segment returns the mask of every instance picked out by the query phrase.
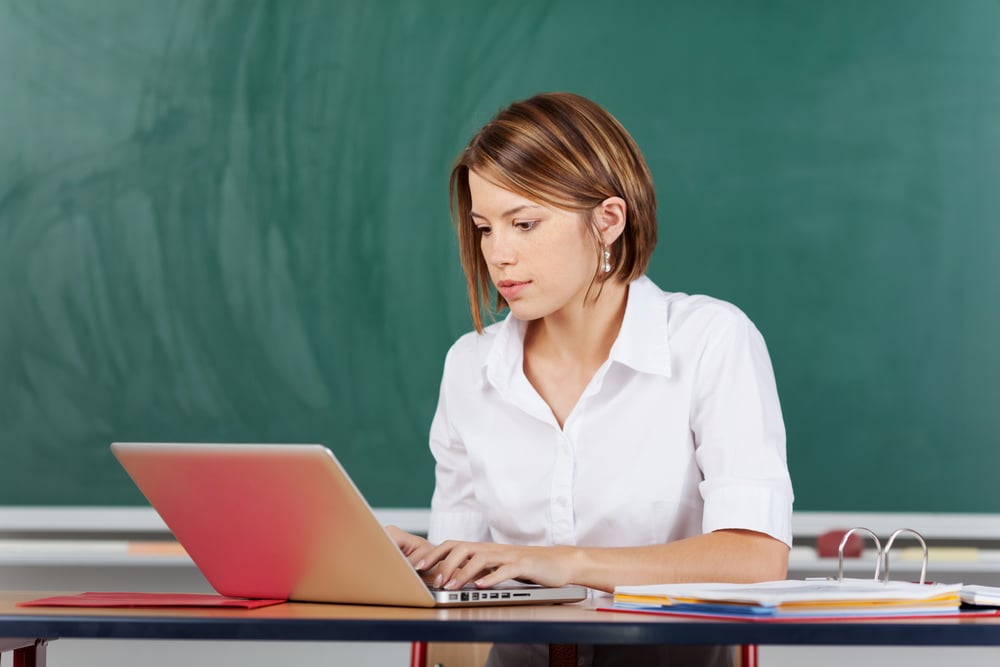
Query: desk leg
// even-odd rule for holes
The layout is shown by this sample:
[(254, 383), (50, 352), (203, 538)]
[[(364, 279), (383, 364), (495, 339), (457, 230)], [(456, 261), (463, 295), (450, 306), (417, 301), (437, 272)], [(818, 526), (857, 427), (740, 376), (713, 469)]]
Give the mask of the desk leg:
[(46, 652), (47, 640), (41, 639), (37, 639), (33, 645), (16, 649), (13, 652), (13, 667), (46, 667)]
[(576, 667), (577, 663), (577, 644), (549, 644), (549, 667)]

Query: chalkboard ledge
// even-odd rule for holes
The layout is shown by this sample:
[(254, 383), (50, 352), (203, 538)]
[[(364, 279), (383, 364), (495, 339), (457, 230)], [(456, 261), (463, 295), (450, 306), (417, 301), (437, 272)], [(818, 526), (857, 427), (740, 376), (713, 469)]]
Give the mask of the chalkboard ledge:
[[(157, 513), (150, 507), (26, 507), (0, 507), (0, 536), (28, 538), (137, 535), (148, 538), (169, 535), (169, 531)], [(422, 508), (385, 508), (373, 510), (381, 523), (395, 525), (412, 533), (426, 534), (430, 510)]]
[(940, 541), (982, 541), (987, 542), (1000, 541), (1000, 515), (981, 513), (917, 513), (895, 512), (795, 512), (793, 516), (793, 536), (797, 539), (814, 538), (830, 530), (863, 527), (870, 529), (884, 541), (895, 529), (906, 528), (916, 530), (929, 540)]
[[(148, 507), (9, 507), (0, 507), (0, 536), (33, 538), (136, 535), (147, 538), (168, 535), (169, 531), (156, 512)], [(808, 541), (827, 531), (862, 526), (870, 529), (883, 539), (899, 528), (912, 528), (931, 540), (946, 541), (976, 540), (983, 541), (1000, 541), (1000, 515), (991, 514), (862, 512), (796, 512), (793, 516), (793, 536)], [(429, 522), (429, 508), (379, 508), (374, 510), (381, 523), (394, 525), (413, 533), (426, 534)]]

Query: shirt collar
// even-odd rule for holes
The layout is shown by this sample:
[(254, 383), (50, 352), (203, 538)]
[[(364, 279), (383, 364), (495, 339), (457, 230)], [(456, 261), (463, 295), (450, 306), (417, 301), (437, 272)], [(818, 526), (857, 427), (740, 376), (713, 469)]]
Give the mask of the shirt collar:
[(517, 371), (523, 367), (523, 345), (526, 328), (526, 322), (518, 319), (509, 313), (504, 319), (488, 327), (486, 331), (495, 335), (493, 342), (483, 362), (484, 379), (494, 386), (499, 388), (508, 386)]
[[(647, 276), (641, 276), (630, 284), (624, 318), (616, 340), (611, 349), (609, 356), (610, 361), (623, 364), (637, 371), (670, 377), (672, 372), (670, 349), (668, 338), (668, 300), (664, 298), (664, 294)], [(518, 319), (509, 313), (505, 319), (487, 328), (496, 335), (483, 364), (484, 379), (496, 387), (507, 387), (523, 365), (523, 343), (527, 322)]]
[(619, 333), (609, 355), (611, 361), (626, 365), (637, 371), (670, 377), (672, 373), (668, 328), (668, 300), (663, 292), (646, 276), (641, 276), (630, 284), (625, 314)]

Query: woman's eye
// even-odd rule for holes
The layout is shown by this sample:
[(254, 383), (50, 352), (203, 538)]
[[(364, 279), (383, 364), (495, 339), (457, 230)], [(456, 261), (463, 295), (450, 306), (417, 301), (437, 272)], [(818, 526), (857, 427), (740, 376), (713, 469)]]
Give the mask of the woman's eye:
[(491, 227), (486, 225), (481, 225), (476, 227), (477, 231), (481, 235), (485, 236), (491, 234)]
[(515, 226), (523, 231), (529, 231), (537, 224), (538, 220), (531, 220), (527, 221), (515, 221), (514, 224)]

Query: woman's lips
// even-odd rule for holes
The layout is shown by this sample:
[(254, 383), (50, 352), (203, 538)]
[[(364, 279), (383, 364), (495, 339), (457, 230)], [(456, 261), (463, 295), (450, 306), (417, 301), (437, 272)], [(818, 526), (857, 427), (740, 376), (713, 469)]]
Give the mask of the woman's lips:
[(530, 281), (524, 281), (504, 280), (497, 283), (497, 287), (498, 291), (505, 300), (510, 300), (517, 297), (530, 283)]

